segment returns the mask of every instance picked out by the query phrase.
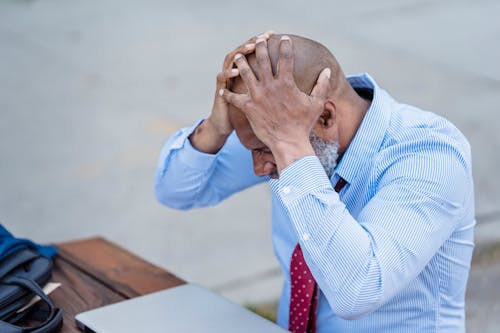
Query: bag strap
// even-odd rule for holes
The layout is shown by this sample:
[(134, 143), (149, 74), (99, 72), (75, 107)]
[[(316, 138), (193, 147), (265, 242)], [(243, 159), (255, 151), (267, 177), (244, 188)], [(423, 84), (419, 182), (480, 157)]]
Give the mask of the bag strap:
[(32, 251), (25, 250), (21, 250), (15, 252), (2, 261), (2, 263), (0, 266), (0, 280), (12, 270), (19, 266), (20, 266), (30, 261), (39, 257), (40, 255)]
[(63, 314), (61, 310), (62, 309), (56, 308), (54, 314), (54, 315), (51, 320), (47, 322), (47, 324), (40, 328), (32, 331), (29, 333), (45, 333), (58, 332), (60, 329), (62, 325), (63, 319)]
[(5, 333), (47, 333), (58, 332), (62, 326), (63, 318), (61, 309), (56, 309), (52, 318), (48, 323), (41, 327), (35, 328), (27, 328), (13, 325), (3, 321), (0, 321), (0, 332)]
[(5, 333), (46, 333), (55, 332), (55, 330), (59, 328), (62, 323), (62, 314), (61, 310), (55, 308), (52, 302), (39, 286), (37, 283), (30, 279), (22, 277), (12, 276), (4, 279), (2, 283), (19, 285), (28, 289), (41, 298), (49, 307), (49, 314), (46, 320), (34, 327), (22, 327), (11, 324), (4, 321), (0, 321), (0, 332)]

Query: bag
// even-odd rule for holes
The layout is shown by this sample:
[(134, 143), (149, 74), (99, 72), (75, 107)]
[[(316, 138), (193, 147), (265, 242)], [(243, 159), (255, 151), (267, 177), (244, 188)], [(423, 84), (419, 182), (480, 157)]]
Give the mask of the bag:
[[(48, 258), (39, 254), (28, 248), (21, 248), (0, 261), (0, 333), (53, 333), (59, 331), (62, 324), (62, 313), (60, 309), (55, 308), (51, 301), (42, 290), (40, 285), (44, 285), (51, 279), (52, 261)], [(42, 299), (37, 304), (21, 312), (17, 312), (34, 296), (38, 296)], [(37, 323), (33, 326), (17, 326), (16, 324), (22, 320), (22, 322), (37, 320)]]

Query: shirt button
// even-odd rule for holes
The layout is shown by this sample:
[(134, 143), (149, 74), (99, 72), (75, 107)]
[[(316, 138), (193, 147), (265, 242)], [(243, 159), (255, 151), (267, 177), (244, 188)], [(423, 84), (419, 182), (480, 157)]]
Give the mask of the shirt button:
[(282, 188), (282, 192), (287, 195), (288, 194), (292, 193), (291, 192), (291, 191), (290, 187), (286, 186)]
[(304, 233), (302, 236), (303, 241), (308, 241), (310, 239), (310, 235), (308, 233)]

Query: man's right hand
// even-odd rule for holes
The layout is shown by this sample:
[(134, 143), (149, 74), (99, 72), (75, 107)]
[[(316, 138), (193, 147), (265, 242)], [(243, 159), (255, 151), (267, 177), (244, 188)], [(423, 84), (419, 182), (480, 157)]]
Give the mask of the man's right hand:
[(213, 107), (211, 113), (207, 119), (197, 127), (189, 138), (193, 147), (200, 151), (207, 153), (214, 154), (218, 152), (226, 142), (227, 138), (232, 132), (233, 128), (229, 120), (228, 112), (229, 106), (219, 92), (229, 88), (229, 82), (240, 74), (237, 68), (233, 68), (234, 60), (234, 56), (239, 53), (245, 55), (255, 52), (255, 43), (258, 37), (263, 37), (267, 41), (275, 32), (269, 31), (260, 35), (253, 37), (225, 56), (222, 70), (217, 76), (215, 97)]

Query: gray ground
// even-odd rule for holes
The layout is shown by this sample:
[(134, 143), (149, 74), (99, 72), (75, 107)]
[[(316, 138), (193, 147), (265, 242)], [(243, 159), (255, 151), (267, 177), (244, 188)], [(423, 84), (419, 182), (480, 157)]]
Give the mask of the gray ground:
[[(395, 97), (445, 116), (454, 122), (469, 138), (473, 150), (478, 226), (478, 244), (485, 249), (500, 240), (500, 178), (495, 176), (500, 160), (499, 110), (500, 100), (500, 2), (484, 0), (469, 1), (393, 0), (369, 1), (228, 1), (88, 0), (84, 1), (50, 0), (2, 0), (0, 7), (0, 220), (15, 234), (42, 242), (56, 242), (96, 235), (102, 235), (193, 282), (212, 288), (241, 303), (263, 303), (276, 301), (281, 280), (270, 242), (270, 194), (265, 185), (235, 196), (217, 207), (180, 213), (155, 203), (152, 188), (157, 154), (169, 134), (207, 114), (211, 108), (215, 78), (225, 54), (250, 36), (269, 29), (308, 36), (325, 44), (335, 53), (347, 73), (368, 72)], [(498, 256), (486, 261), (478, 259), (471, 274), (468, 298), (469, 331), (494, 332), (500, 306)]]

